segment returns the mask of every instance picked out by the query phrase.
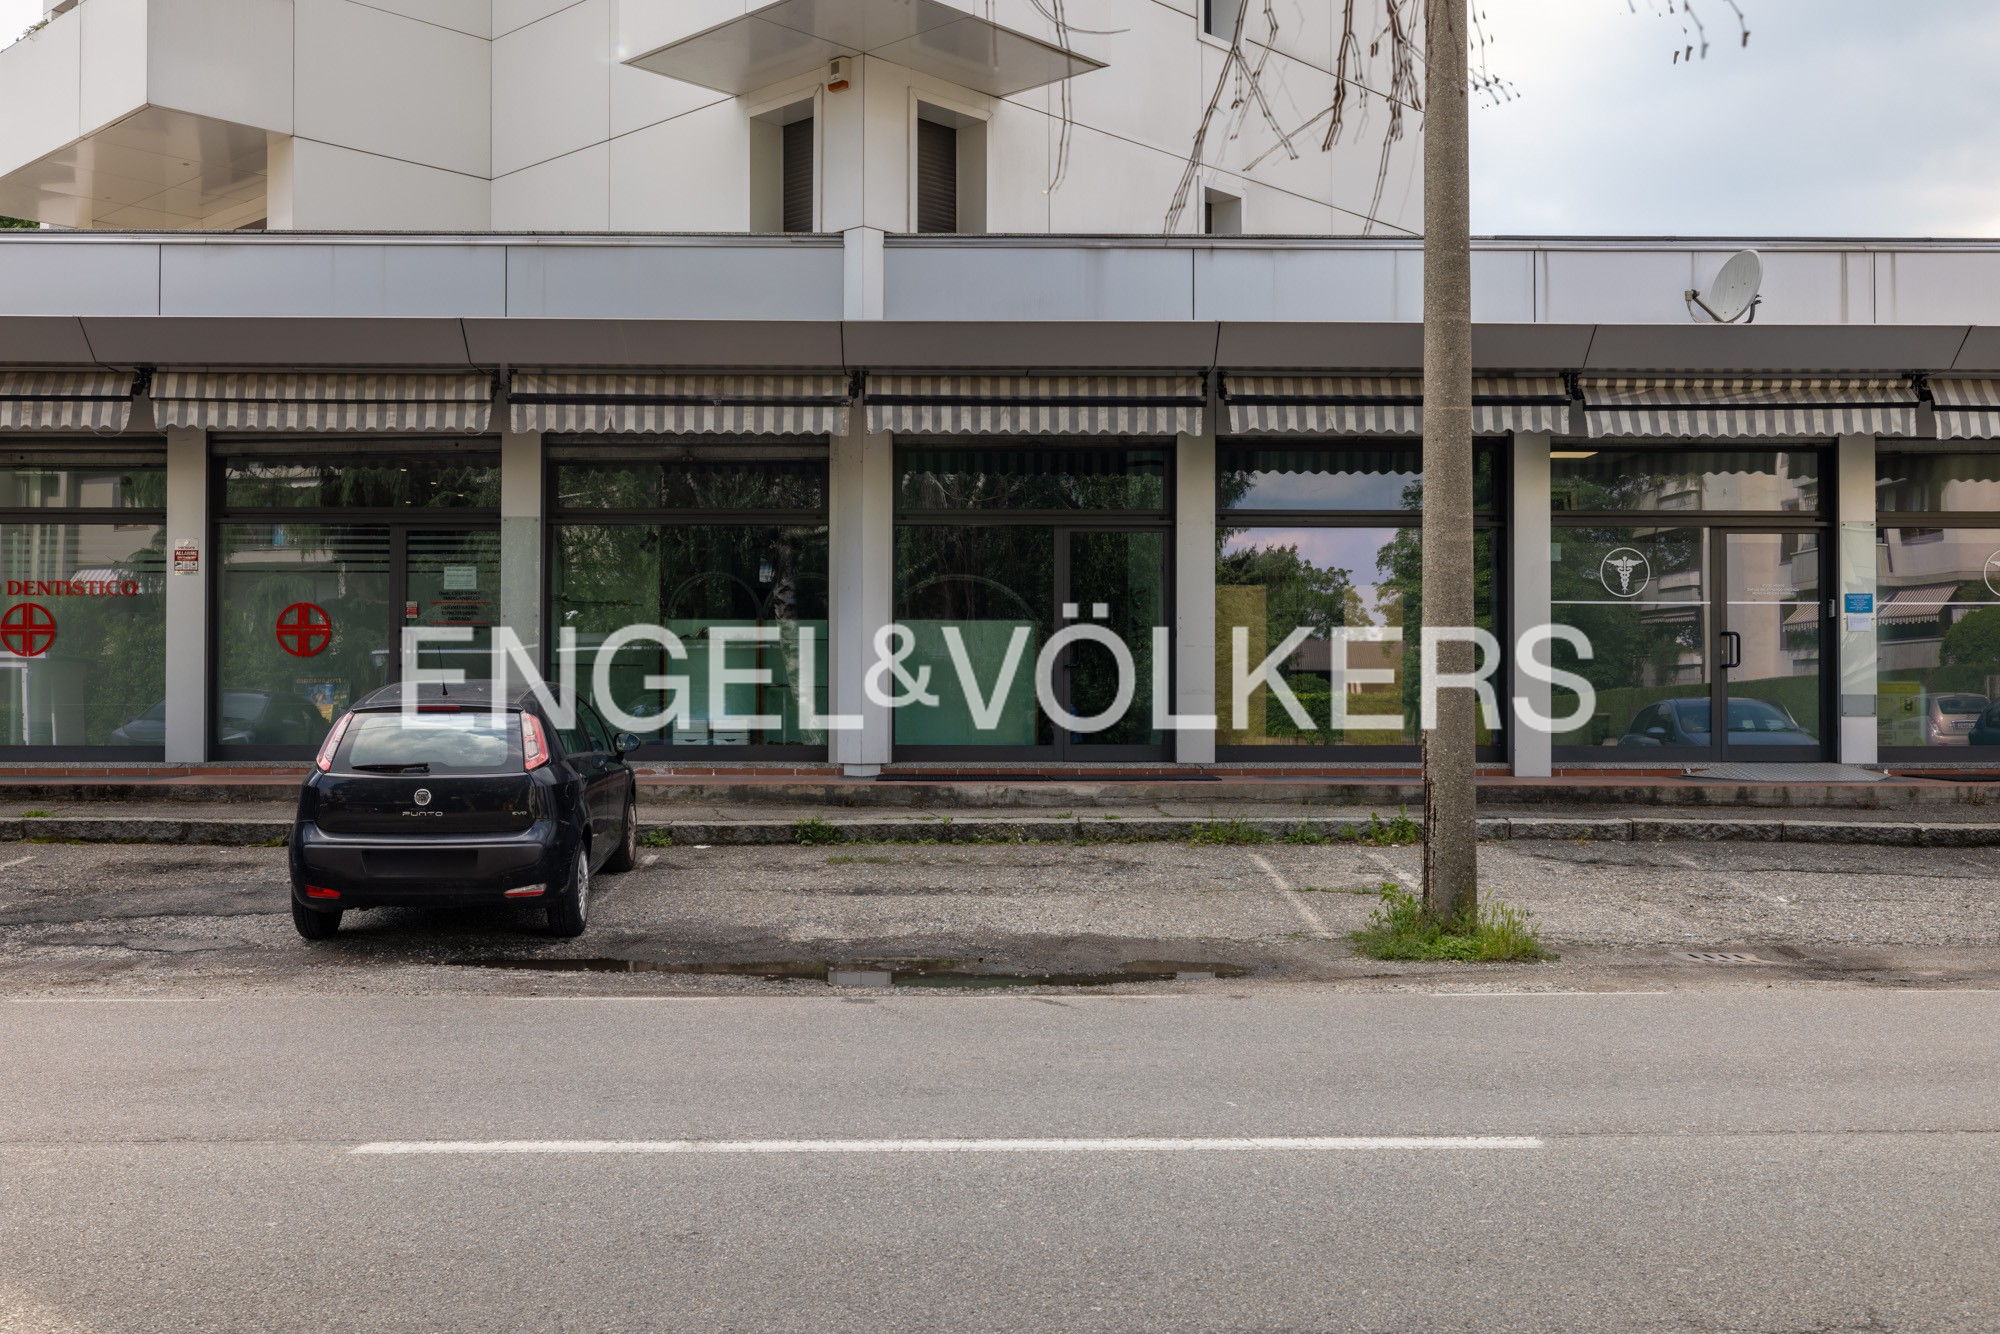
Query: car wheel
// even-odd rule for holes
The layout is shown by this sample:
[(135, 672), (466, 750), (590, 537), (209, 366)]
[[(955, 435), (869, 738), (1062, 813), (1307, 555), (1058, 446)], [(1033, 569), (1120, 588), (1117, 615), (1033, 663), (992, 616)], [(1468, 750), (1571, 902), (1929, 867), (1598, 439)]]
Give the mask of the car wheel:
[(550, 934), (565, 937), (578, 937), (586, 930), (589, 908), (590, 876), (588, 847), (577, 850), (568, 881), (549, 902), (547, 908), (547, 924)]
[(635, 799), (629, 797), (625, 807), (622, 836), (618, 845), (602, 868), (605, 872), (618, 873), (630, 871), (636, 864), (638, 853), (638, 831)]
[(291, 905), (293, 921), (298, 934), (304, 939), (314, 941), (330, 939), (338, 932), (343, 914), (339, 911), (325, 912), (310, 909), (293, 900)]

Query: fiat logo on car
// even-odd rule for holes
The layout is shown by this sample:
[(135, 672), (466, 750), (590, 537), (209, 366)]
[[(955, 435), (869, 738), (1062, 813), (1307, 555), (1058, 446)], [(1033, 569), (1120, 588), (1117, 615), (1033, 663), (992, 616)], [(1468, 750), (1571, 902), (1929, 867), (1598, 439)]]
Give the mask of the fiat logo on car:
[(427, 807), (432, 799), (432, 794), (428, 788), (420, 788), (415, 791), (413, 798), (418, 807)]

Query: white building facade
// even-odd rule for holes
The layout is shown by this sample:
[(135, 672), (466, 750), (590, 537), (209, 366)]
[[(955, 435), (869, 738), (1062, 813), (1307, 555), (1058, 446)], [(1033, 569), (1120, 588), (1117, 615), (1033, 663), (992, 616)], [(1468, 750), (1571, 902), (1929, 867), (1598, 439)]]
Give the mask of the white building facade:
[[(746, 3), (81, 0), (0, 57), (0, 209), (60, 227), (0, 237), (0, 762), (303, 760), (344, 703), (416, 666), (482, 668), (504, 629), (546, 675), (595, 686), (656, 762), (702, 771), (971, 772), (1028, 767), (1326, 772), (1415, 761), (1420, 617), (1421, 261), (1410, 132), (1382, 153), (1387, 105), (1371, 87), (1370, 133), (1320, 152), (1338, 55), (1326, 7), (1278, 4), (1233, 55), (1234, 9), (1134, 1), (1068, 5), (1060, 32), (1031, 0)], [(1479, 623), (1499, 645), (1486, 763), (1528, 777), (1588, 767), (1791, 761), (1979, 766), (1999, 731), (2000, 569), (2000, 246), (1973, 243), (1485, 240), (1475, 254)], [(1692, 323), (1682, 296), (1749, 243), (1765, 256), (1764, 302), (1754, 326)], [(1594, 698), (1542, 683), (1520, 637), (1547, 624), (1584, 632), (1594, 656), (1552, 650)], [(885, 637), (905, 654), (890, 708), (869, 687)], [(1519, 725), (1510, 697), (1569, 718), (1553, 732)]]

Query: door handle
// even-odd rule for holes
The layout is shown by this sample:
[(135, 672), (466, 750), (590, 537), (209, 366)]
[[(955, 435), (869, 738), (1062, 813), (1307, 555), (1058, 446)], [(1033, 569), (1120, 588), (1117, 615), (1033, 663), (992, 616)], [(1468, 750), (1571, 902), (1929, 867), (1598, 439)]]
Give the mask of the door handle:
[(1726, 658), (1718, 665), (1725, 670), (1733, 669), (1742, 667), (1742, 638), (1740, 632), (1722, 631), (1719, 637), (1726, 642)]

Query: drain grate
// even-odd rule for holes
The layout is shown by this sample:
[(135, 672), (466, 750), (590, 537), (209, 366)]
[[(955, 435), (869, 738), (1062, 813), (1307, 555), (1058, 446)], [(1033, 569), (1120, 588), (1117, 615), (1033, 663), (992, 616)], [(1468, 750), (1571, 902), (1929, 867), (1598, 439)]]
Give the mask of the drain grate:
[(1709, 951), (1687, 951), (1679, 953), (1677, 957), (1696, 962), (1728, 965), (1767, 964), (1771, 961), (1754, 954), (1745, 952)]

